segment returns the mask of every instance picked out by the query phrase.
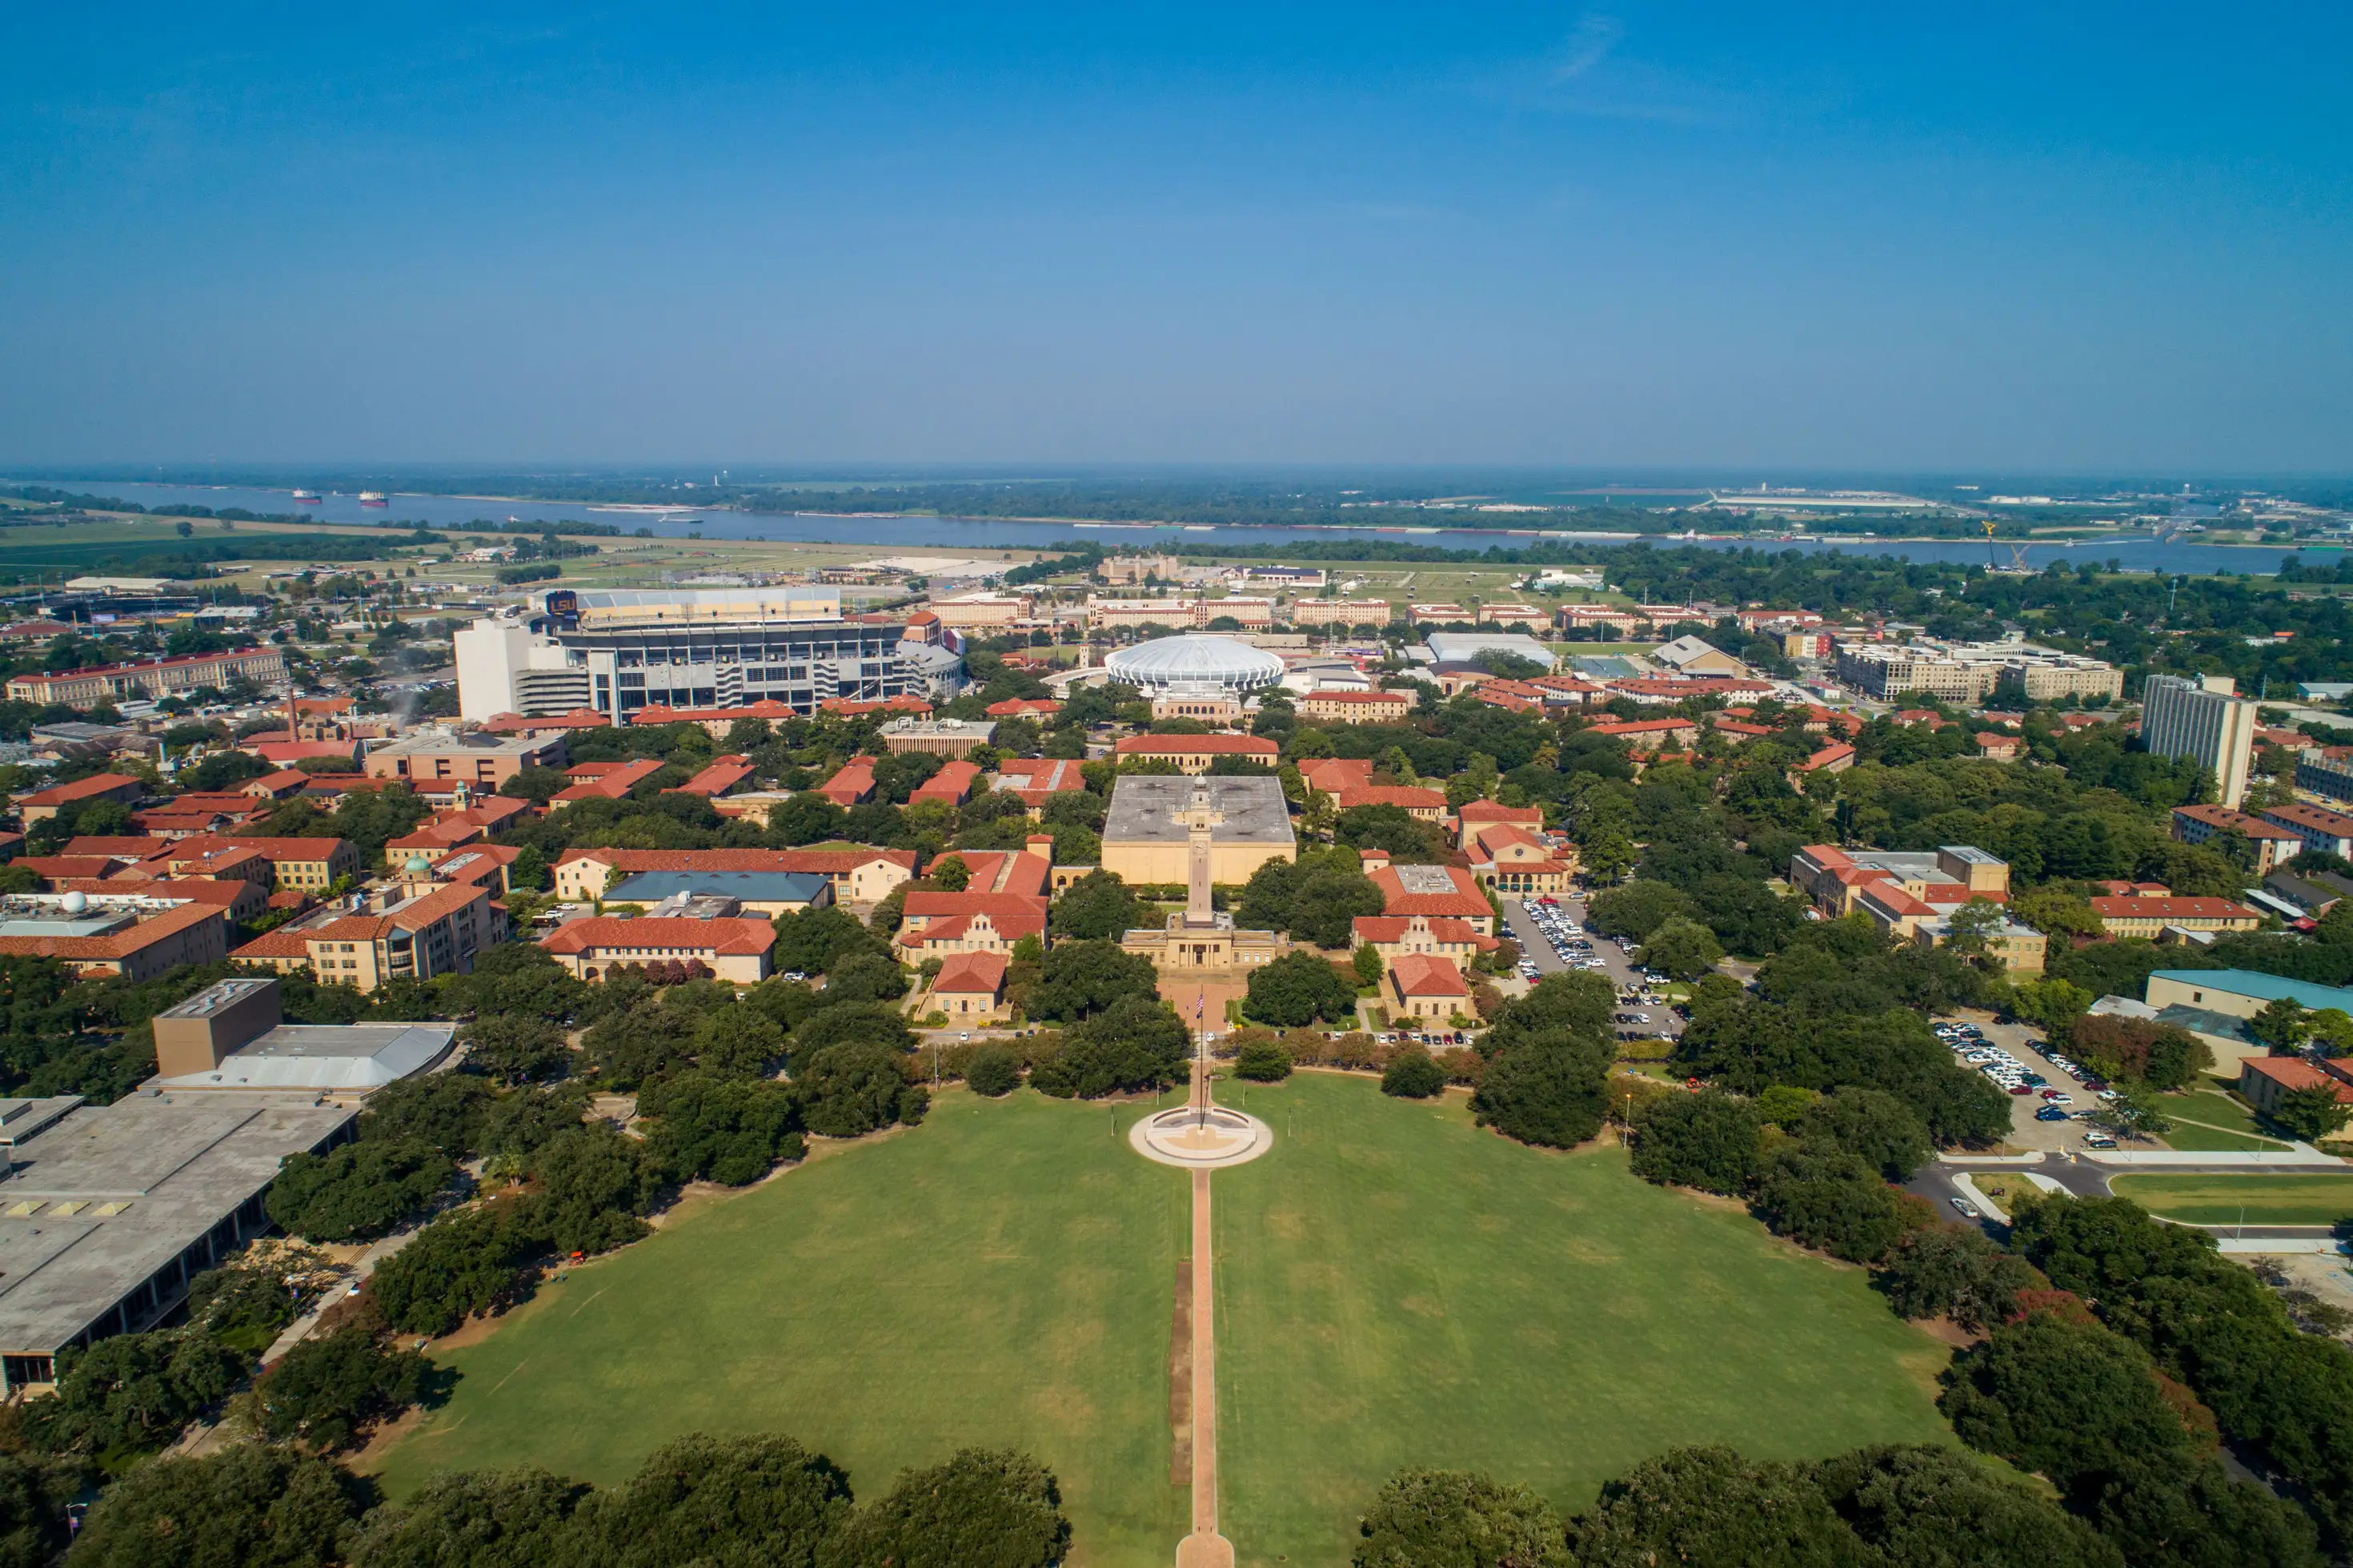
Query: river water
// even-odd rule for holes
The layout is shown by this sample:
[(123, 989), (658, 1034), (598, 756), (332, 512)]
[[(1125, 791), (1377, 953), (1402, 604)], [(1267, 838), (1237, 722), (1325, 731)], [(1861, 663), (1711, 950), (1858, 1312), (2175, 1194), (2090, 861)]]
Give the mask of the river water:
[[(327, 493), (316, 505), (297, 505), (286, 489), (189, 486), (91, 480), (41, 481), (58, 489), (133, 501), (145, 507), (175, 502), (269, 514), (302, 513), (336, 524), (460, 525), (479, 520), (537, 523), (569, 519), (612, 524), (627, 533), (644, 527), (658, 536), (870, 545), (886, 554), (902, 547), (1032, 548), (1091, 542), (1103, 545), (1256, 544), (1364, 539), (1454, 548), (1523, 547), (1539, 542), (1600, 548), (1636, 542), (1633, 535), (1395, 525), (1357, 529), (1235, 525), (1202, 526), (1098, 524), (936, 516), (902, 517), (622, 507), (416, 493), (393, 493), (384, 508), (362, 507), (354, 493)], [(2293, 550), (2278, 546), (2229, 546), (2132, 538), (2027, 546), (2029, 565), (2116, 561), (2123, 568), (2174, 574), (2272, 573)], [(1679, 539), (1645, 535), (1657, 547), (1830, 551), (1966, 565), (1988, 559), (1984, 543), (1961, 540), (1849, 539), (1782, 543), (1767, 537)], [(2334, 561), (2337, 550), (2306, 548), (2310, 560)], [(2004, 543), (1999, 557), (2008, 565), (2011, 548)]]

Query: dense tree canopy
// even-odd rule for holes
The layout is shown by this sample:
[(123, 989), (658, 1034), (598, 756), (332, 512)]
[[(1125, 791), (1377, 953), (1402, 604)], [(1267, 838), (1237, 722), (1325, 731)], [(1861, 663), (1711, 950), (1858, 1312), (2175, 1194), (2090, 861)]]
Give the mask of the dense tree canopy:
[(1282, 1027), (1298, 1027), (1320, 1022), (1337, 1024), (1352, 1023), (1357, 1011), (1355, 983), (1324, 958), (1312, 951), (1294, 951), (1251, 970), (1242, 1011), (1251, 1020)]

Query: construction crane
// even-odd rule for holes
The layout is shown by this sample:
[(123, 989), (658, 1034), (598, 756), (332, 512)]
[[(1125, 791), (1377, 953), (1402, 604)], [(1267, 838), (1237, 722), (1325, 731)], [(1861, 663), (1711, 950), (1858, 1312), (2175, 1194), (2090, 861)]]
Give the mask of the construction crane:
[(2001, 565), (1996, 554), (1995, 540), (1997, 522), (1989, 517), (1983, 524), (1988, 544), (1989, 571), (1999, 575), (2033, 575), (2033, 569), (2026, 560), (2027, 546), (2010, 546), (2011, 560), (2008, 566)]

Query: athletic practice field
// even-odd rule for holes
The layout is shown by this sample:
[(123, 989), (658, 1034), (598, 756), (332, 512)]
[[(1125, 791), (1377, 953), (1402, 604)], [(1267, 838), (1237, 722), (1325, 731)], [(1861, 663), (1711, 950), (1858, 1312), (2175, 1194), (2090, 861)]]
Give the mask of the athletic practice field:
[[(1217, 1177), (1219, 1484), (1225, 1531), (1245, 1563), (1345, 1564), (1363, 1502), (1399, 1464), (1483, 1467), (1580, 1507), (1608, 1475), (1669, 1444), (1724, 1440), (1758, 1456), (1820, 1454), (1873, 1440), (1949, 1440), (1930, 1400), (1946, 1349), (1896, 1319), (1854, 1271), (1775, 1244), (1745, 1213), (1633, 1181), (1616, 1150), (1567, 1157), (1534, 1151), (1472, 1129), (1459, 1095), (1436, 1107), (1386, 1100), (1367, 1080), (1304, 1074), (1282, 1086), (1221, 1086), (1275, 1128), (1272, 1153)], [(834, 1457), (863, 1495), (964, 1444), (1021, 1445), (1060, 1476), (1083, 1564), (1165, 1568), (1187, 1520), (1186, 1489), (1171, 1484), (1168, 1361), (1175, 1265), (1187, 1234), (1188, 1177), (1143, 1160), (1115, 1137), (1144, 1108), (1061, 1104), (1023, 1091), (998, 1104), (951, 1092), (924, 1127), (828, 1156), (575, 1273), (476, 1343), (440, 1357), (465, 1375), (451, 1403), (390, 1451), (384, 1478), (396, 1494), (431, 1467), (532, 1464), (603, 1482), (625, 1476), (647, 1449), (684, 1430), (782, 1430)]]

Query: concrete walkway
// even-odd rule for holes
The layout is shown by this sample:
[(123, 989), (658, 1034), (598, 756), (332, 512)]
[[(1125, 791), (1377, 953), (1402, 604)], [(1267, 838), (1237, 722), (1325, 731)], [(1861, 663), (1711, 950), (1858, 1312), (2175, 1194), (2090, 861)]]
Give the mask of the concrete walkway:
[[(326, 1296), (286, 1328), (261, 1355), (257, 1372), (269, 1368), (314, 1331), (325, 1312), (352, 1295), (348, 1285)], [(364, 1282), (382, 1260), (394, 1255), (414, 1238), (419, 1227), (413, 1226), (380, 1240), (365, 1250), (349, 1266), (352, 1283)], [(167, 1453), (181, 1457), (199, 1457), (213, 1451), (217, 1445), (219, 1425), (210, 1423), (195, 1425)]]
[[(1192, 1531), (1178, 1545), (1175, 1560), (1177, 1568), (1234, 1568), (1235, 1555), (1232, 1544), (1219, 1533), (1215, 1364), (1215, 1316), (1211, 1171), (1198, 1169), (1192, 1173), (1191, 1366)], [(1192, 1103), (1205, 1108), (1212, 1103), (1208, 1065), (1203, 1054), (1197, 1054), (1193, 1066)]]

